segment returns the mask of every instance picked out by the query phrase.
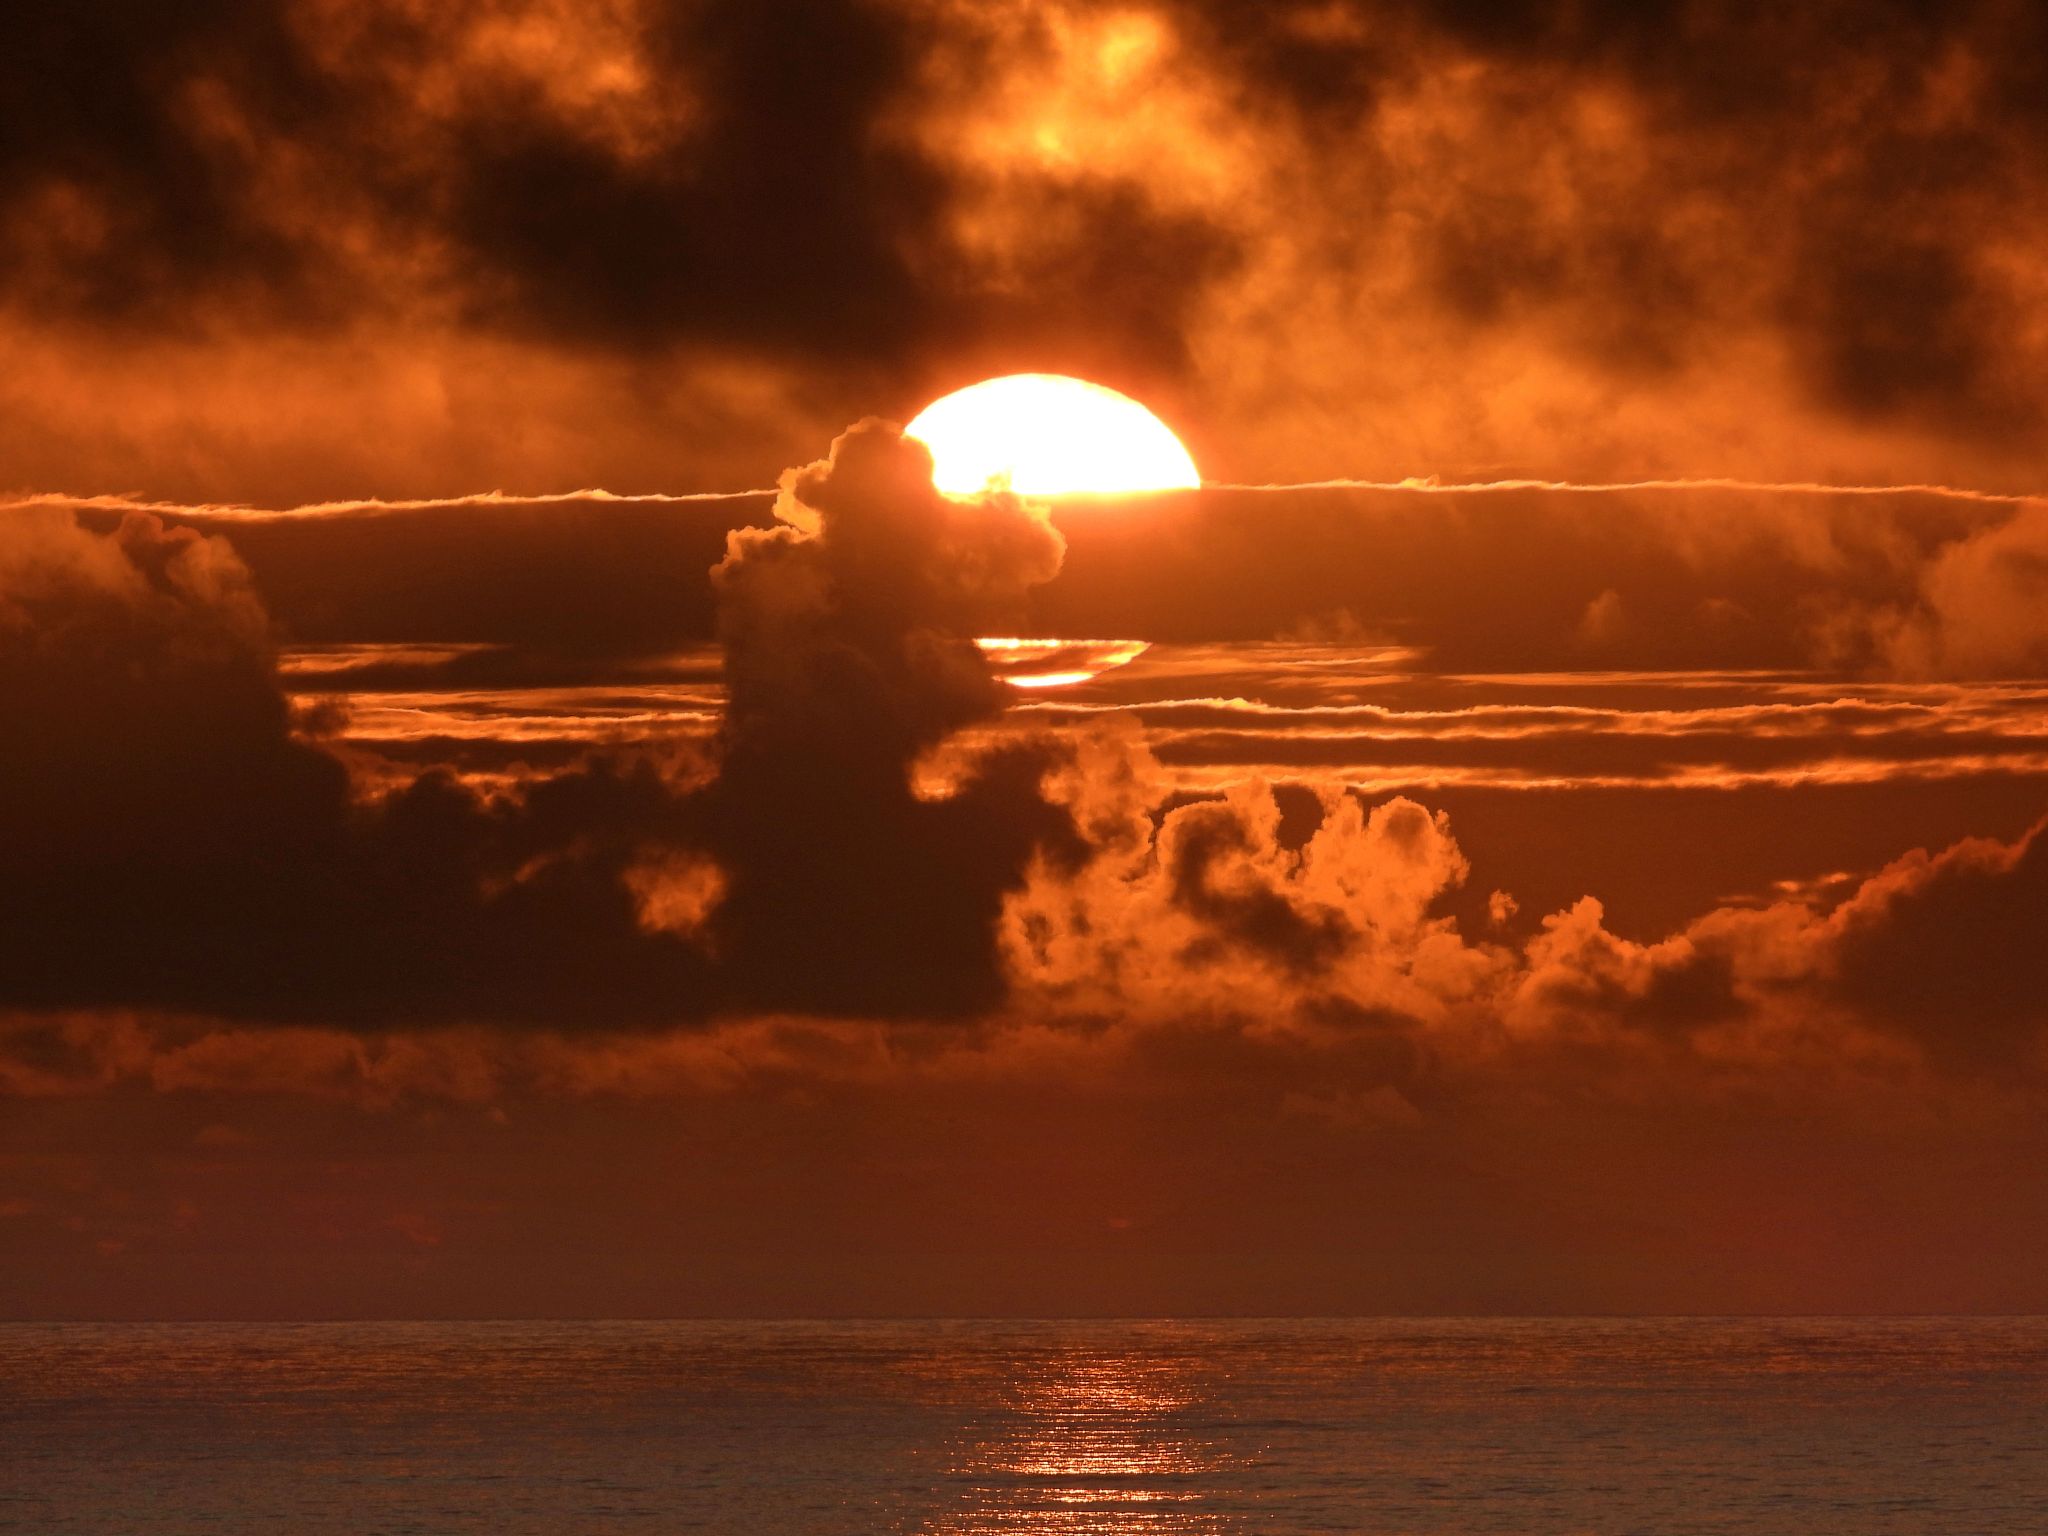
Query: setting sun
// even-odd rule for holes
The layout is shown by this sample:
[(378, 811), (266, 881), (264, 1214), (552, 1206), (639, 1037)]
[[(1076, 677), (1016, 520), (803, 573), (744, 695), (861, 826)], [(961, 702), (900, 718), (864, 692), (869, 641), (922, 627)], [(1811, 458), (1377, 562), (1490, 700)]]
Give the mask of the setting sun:
[(968, 496), (993, 486), (1028, 495), (1109, 494), (1197, 488), (1201, 482), (1194, 461), (1172, 431), (1142, 404), (1115, 390), (1077, 378), (1048, 374), (1018, 374), (987, 380), (942, 397), (916, 416), (904, 430), (931, 449), (939, 490)]

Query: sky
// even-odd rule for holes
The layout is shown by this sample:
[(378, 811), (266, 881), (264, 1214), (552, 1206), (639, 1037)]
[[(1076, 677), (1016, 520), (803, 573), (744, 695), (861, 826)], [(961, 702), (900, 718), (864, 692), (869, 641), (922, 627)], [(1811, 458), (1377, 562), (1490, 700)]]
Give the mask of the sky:
[[(2033, 4), (1348, 0), (1301, 4), (721, 0), (17, 0), (0, 18), (0, 1123), (0, 1316), (171, 1317), (2048, 1311), (2048, 474), (2048, 18)], [(1180, 434), (1205, 486), (1133, 497), (942, 497), (904, 420), (955, 387), (1011, 371), (1072, 373), (1129, 393)]]

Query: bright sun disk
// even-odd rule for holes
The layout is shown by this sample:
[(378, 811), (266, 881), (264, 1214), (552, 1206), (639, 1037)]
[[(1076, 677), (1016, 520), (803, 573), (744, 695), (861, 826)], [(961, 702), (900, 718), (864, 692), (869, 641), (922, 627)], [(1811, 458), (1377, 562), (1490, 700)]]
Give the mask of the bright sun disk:
[(926, 444), (934, 458), (934, 480), (941, 492), (968, 496), (990, 488), (1008, 489), (1024, 495), (1113, 494), (1198, 488), (1201, 479), (1192, 458), (1171, 430), (1143, 405), (1118, 391), (1074, 377), (1049, 374), (1019, 374), (990, 379), (948, 394), (922, 410), (904, 430)]

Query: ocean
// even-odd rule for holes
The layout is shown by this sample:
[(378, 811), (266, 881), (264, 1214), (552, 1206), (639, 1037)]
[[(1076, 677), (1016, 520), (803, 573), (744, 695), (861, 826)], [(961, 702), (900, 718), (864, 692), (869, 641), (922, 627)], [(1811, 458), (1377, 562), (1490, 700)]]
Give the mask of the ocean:
[(745, 1536), (881, 1533), (1530, 1533), (2030, 1533), (2048, 1532), (2048, 1319), (1494, 1320), (1297, 1321), (561, 1322), (0, 1325), (0, 1532), (466, 1534), (723, 1531)]

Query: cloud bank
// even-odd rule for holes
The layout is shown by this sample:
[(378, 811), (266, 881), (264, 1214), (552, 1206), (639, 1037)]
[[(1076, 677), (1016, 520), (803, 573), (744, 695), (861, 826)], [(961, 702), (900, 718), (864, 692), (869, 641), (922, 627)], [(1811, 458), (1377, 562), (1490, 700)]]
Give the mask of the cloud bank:
[(1062, 545), (1041, 511), (1010, 498), (958, 503), (933, 491), (926, 450), (878, 422), (849, 431), (828, 461), (788, 476), (775, 528), (737, 531), (715, 577), (730, 699), (707, 762), (684, 750), (602, 753), (495, 794), (433, 768), (394, 788), (355, 790), (344, 762), (320, 740), (321, 708), (296, 716), (279, 681), (269, 622), (240, 559), (224, 541), (132, 512), (98, 530), (50, 507), (16, 508), (0, 543), (0, 700), (20, 726), (0, 752), (7, 802), (0, 855), (9, 1004), (216, 1012), (283, 1023), (681, 1022), (743, 1007), (803, 1007), (830, 1013), (954, 1012), (988, 1003), (999, 989), (992, 934), (1000, 900), (1032, 852), (1066, 832), (1065, 817), (1037, 793), (1045, 754), (1015, 749), (987, 756), (949, 796), (921, 797), (911, 779), (918, 755), (1007, 701), (973, 635), (1058, 569)]
[[(870, 421), (785, 479), (769, 519), (632, 536), (718, 571), (675, 594), (724, 655), (662, 658), (667, 634), (631, 615), (590, 632), (569, 599), (550, 644), (508, 656), (475, 640), (298, 649), (287, 679), (259, 573), (299, 570), (294, 612), (315, 613), (317, 550), (456, 550), (480, 507), (266, 522), (25, 503), (0, 520), (0, 708), (25, 727), (0, 739), (0, 1200), (25, 1265), (0, 1282), (0, 1308), (39, 1315), (270, 1307), (620, 1309), (593, 1273), (646, 1275), (645, 1309), (1022, 1308), (2033, 1305), (2039, 1189), (1981, 1171), (2034, 1166), (2048, 1024), (2038, 950), (2043, 832), (1908, 834), (2038, 821), (2037, 688), (1618, 673), (1486, 680), (1404, 672), (1403, 651), (1357, 639), (1167, 648), (1077, 693), (1011, 693), (974, 637), (1029, 628), (1065, 582), (1142, 610), (1141, 538), (1168, 587), (1196, 568), (1162, 508), (1043, 508), (936, 496), (922, 448)], [(1751, 507), (1752, 532), (1660, 565), (1648, 539), (1603, 571), (1736, 572), (1760, 545), (1881, 594), (1952, 510), (1923, 500), (1872, 526)], [(594, 502), (531, 516), (450, 622), (487, 634), (525, 585), (618, 509)], [(1245, 594), (1357, 508), (1325, 502), (1218, 549)], [(460, 752), (425, 723), (383, 752), (342, 716), (400, 708), (467, 719), (480, 740)], [(1802, 778), (1832, 741), (1857, 741), (1878, 798), (1822, 803)], [(1351, 783), (1357, 761), (1396, 771), (1401, 759), (1482, 769), (1483, 783), (1391, 791)], [(547, 711), (647, 716), (615, 737), (549, 738)], [(1945, 801), (1904, 767), (1938, 740), (1972, 788)], [(288, 689), (338, 672), (361, 685), (341, 700)], [(1699, 866), (1669, 880), (1611, 887), (1661, 859)], [(1678, 757), (1698, 782), (1659, 787)]]
[(1730, 4), (1452, 4), (1394, 0), (1232, 7), (1199, 0), (686, 4), (676, 0), (496, 0), (455, 13), (409, 0), (204, 0), (167, 13), (134, 0), (26, 0), (3, 22), (0, 321), (9, 343), (7, 482), (199, 497), (455, 494), (495, 482), (523, 490), (747, 486), (867, 407), (903, 417), (945, 389), (991, 373), (1046, 367), (1098, 377), (1165, 409), (1218, 479), (1733, 476), (1941, 482), (2023, 492), (2041, 485), (2043, 22), (2024, 4), (1833, 0), (1786, 16)]
[[(2040, 1021), (2018, 936), (2038, 902), (2036, 840), (1966, 842), (1772, 903), (1715, 908), (1659, 938), (1621, 937), (1593, 896), (1505, 927), (1515, 895), (1460, 891), (1473, 865), (1448, 816), (1410, 798), (1362, 794), (1301, 758), (1285, 783), (1253, 777), (1213, 791), (1175, 787), (1140, 728), (1037, 715), (991, 732), (1012, 699), (973, 637), (1015, 627), (1071, 554), (1041, 507), (1001, 495), (960, 502), (932, 490), (928, 454), (884, 423), (848, 431), (827, 460), (785, 475), (772, 523), (732, 530), (710, 586), (725, 661), (722, 723), (693, 744), (598, 747), (562, 765), (474, 783), (436, 766), (353, 780), (328, 705), (293, 706), (280, 683), (271, 630), (244, 563), (223, 539), (144, 515), (24, 506), (9, 514), (0, 596), (7, 703), (24, 728), (6, 746), (6, 1002), (25, 1009), (125, 1009), (361, 1028), (510, 1023), (605, 1032), (774, 1013), (871, 1019), (1216, 1019), (1330, 1035), (1352, 1020), (1421, 1059), (1516, 1038), (1642, 1040), (1822, 1027), (1908, 1042), (1940, 1071), (2036, 1059)], [(1803, 527), (1810, 567), (1852, 570), (1887, 538), (1864, 526)], [(1131, 552), (1151, 534), (1170, 569), (1175, 539), (1141, 511), (1105, 530), (1082, 508), (1075, 537)], [(1968, 539), (1930, 565), (1929, 591), (2002, 564), (1967, 558)], [(1782, 508), (1765, 506), (1749, 539), (1790, 541)], [(1942, 505), (1899, 508), (1941, 524)]]

